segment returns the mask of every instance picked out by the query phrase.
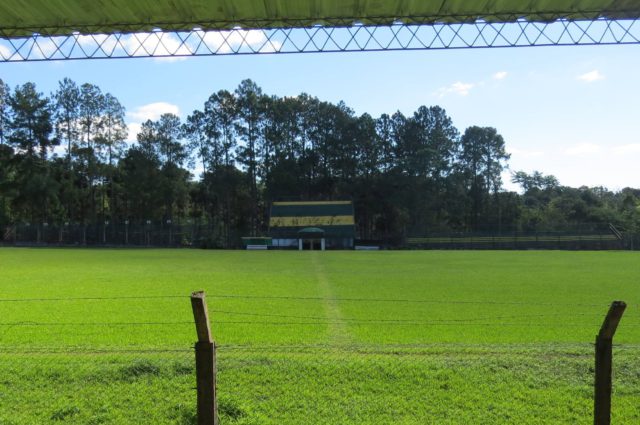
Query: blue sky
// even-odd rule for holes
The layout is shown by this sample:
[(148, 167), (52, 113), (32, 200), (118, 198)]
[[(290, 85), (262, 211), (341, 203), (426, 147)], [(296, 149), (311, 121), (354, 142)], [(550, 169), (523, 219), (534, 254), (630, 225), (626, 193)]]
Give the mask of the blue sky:
[[(295, 95), (304, 92), (332, 102), (343, 100), (359, 114), (367, 112), (375, 117), (398, 110), (408, 115), (421, 105), (439, 105), (445, 108), (461, 132), (470, 125), (491, 126), (497, 128), (512, 155), (510, 165), (512, 170), (539, 171), (557, 176), (563, 185), (603, 185), (615, 190), (628, 186), (640, 187), (640, 133), (638, 129), (640, 121), (640, 45), (617, 46), (546, 47), (424, 51), (199, 57), (180, 60), (141, 59), (94, 60), (57, 62), (0, 63), (0, 77), (12, 86), (33, 80), (45, 94), (55, 90), (60, 79), (68, 76), (79, 83), (90, 82), (115, 95), (127, 108), (132, 140), (138, 124), (148, 118), (156, 118), (163, 112), (176, 112), (183, 118), (202, 105), (210, 94), (220, 89), (234, 90), (242, 79), (251, 78), (268, 94)], [(506, 188), (514, 188), (506, 174)]]

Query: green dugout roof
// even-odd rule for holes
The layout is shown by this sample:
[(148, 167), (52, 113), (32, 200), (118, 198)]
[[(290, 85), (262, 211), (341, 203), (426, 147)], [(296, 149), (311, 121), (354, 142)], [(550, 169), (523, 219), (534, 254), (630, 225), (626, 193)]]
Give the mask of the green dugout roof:
[(461, 23), (482, 20), (497, 22), (509, 22), (521, 19), (532, 21), (553, 21), (558, 19), (579, 20), (591, 20), (599, 18), (618, 19), (640, 19), (640, 1), (636, 0), (450, 0), (265, 0), (1, 0), (0, 5), (0, 32), (6, 37), (23, 37), (37, 33), (43, 35), (67, 35), (75, 33), (110, 33), (148, 31), (155, 29), (170, 31), (188, 31), (197, 28), (205, 30), (241, 28), (278, 28), (307, 27), (319, 24), (329, 26), (349, 26), (355, 23), (385, 25), (400, 21), (406, 24)]
[(322, 229), (315, 227), (306, 227), (308, 228), (304, 228), (298, 231), (298, 234), (308, 234), (317, 235), (319, 234), (324, 235), (325, 231)]

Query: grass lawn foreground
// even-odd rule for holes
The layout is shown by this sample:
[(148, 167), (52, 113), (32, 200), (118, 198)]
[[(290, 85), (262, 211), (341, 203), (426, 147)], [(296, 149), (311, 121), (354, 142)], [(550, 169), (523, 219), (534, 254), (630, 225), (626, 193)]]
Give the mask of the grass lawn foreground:
[(218, 387), (221, 424), (553, 424), (592, 423), (593, 343), (611, 300), (624, 300), (629, 304), (615, 338), (613, 424), (640, 424), (640, 254), (633, 252), (498, 251), (262, 252), (149, 249), (37, 249), (1, 248), (0, 261), (0, 425), (56, 423), (85, 424), (195, 424), (195, 384), (192, 347), (196, 338), (188, 295), (194, 290), (205, 290), (218, 353)]

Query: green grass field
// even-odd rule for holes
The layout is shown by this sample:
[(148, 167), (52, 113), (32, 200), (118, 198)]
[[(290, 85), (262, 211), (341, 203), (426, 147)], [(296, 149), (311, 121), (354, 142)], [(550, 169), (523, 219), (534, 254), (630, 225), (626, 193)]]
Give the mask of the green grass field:
[(633, 252), (581, 252), (535, 251), (264, 252), (171, 250), (3, 249), (0, 253), (0, 424), (74, 423), (79, 424), (193, 424), (195, 400), (192, 347), (195, 335), (188, 295), (193, 290), (205, 289), (218, 351), (218, 384), (222, 424), (428, 424), (551, 424), (592, 422), (593, 341), (611, 300), (625, 300), (629, 305), (615, 338), (614, 424), (640, 424), (640, 255)]

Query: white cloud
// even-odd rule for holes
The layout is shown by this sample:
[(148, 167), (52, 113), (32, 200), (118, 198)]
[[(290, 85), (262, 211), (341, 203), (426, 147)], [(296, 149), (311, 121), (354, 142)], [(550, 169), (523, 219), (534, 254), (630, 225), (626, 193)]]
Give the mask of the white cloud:
[(106, 55), (110, 55), (119, 50), (123, 49), (118, 45), (117, 40), (113, 35), (102, 34), (86, 35), (77, 34), (75, 37), (79, 45), (88, 53), (98, 50), (102, 50)]
[(511, 181), (512, 175), (511, 177), (511, 172), (510, 170), (506, 170), (501, 173), (501, 177), (503, 185), (503, 189), (507, 191), (510, 191), (522, 193), (522, 189), (521, 186)]
[(250, 30), (234, 29), (227, 31), (195, 31), (199, 38), (201, 37), (207, 47), (214, 52), (223, 53), (229, 53), (233, 51), (242, 51), (246, 50), (263, 52), (274, 52), (280, 50), (282, 46), (281, 42), (267, 39), (263, 30)]
[(192, 49), (187, 42), (170, 33), (163, 33), (159, 40), (160, 46), (159, 46), (157, 55), (167, 55), (164, 57), (159, 57), (155, 59), (158, 61), (172, 62), (184, 60), (192, 54), (195, 49)]
[(149, 104), (143, 105), (130, 112), (127, 112), (127, 116), (131, 121), (127, 123), (128, 131), (128, 135), (127, 142), (133, 142), (137, 141), (137, 135), (140, 131), (142, 123), (148, 120), (158, 120), (163, 114), (170, 113), (180, 116), (180, 111), (178, 106), (167, 102), (155, 102)]
[(186, 56), (169, 56), (159, 57), (155, 57), (154, 60), (160, 62), (173, 62), (182, 61), (188, 59), (188, 55)]
[(526, 158), (530, 158), (539, 157), (544, 155), (544, 151), (526, 150), (522, 150), (517, 148), (509, 147), (508, 146), (507, 151), (514, 157), (518, 156), (517, 157), (522, 159)]
[(583, 144), (578, 144), (566, 149), (564, 152), (567, 155), (574, 156), (585, 155), (589, 155), (599, 153), (603, 150), (599, 145), (591, 143), (581, 143)]
[(128, 136), (126, 140), (128, 142), (136, 142), (137, 140), (137, 135), (140, 131), (141, 129), (141, 125), (142, 124), (133, 122), (127, 124), (128, 130)]
[(162, 114), (169, 113), (180, 115), (179, 106), (165, 102), (156, 102), (141, 106), (126, 114), (135, 122), (143, 122), (147, 120), (158, 120)]
[(242, 52), (257, 51), (265, 53), (278, 51), (283, 46), (281, 42), (268, 39), (264, 31), (260, 30), (251, 30), (234, 29), (226, 31), (209, 31), (195, 30), (189, 36), (182, 38), (170, 33), (152, 32), (131, 34), (122, 40), (122, 44), (127, 54), (135, 56), (156, 56), (156, 60), (170, 62), (184, 60), (189, 56), (199, 52), (228, 53), (238, 51)]
[(436, 91), (436, 95), (441, 98), (449, 94), (456, 94), (462, 96), (467, 96), (472, 88), (476, 85), (472, 83), (465, 83), (458, 81), (448, 86), (442, 87)]
[(0, 58), (4, 59), (5, 60), (9, 59), (11, 55), (9, 48), (1, 44), (0, 45)]
[[(107, 55), (121, 56), (126, 54), (132, 56), (145, 56), (154, 55), (158, 61), (174, 61), (183, 60), (193, 52), (186, 39), (183, 41), (172, 33), (156, 32), (141, 32), (123, 35), (118, 39), (112, 35), (103, 34), (87, 35), (76, 35), (76, 40), (86, 52), (102, 51)], [(103, 56), (99, 52), (97, 56)]]
[(157, 32), (143, 32), (131, 34), (121, 41), (125, 51), (130, 55), (135, 56), (166, 56), (163, 58), (156, 58), (159, 60), (171, 61), (184, 60), (186, 56), (191, 55), (193, 49), (189, 45), (186, 41), (179, 38), (175, 35), (171, 33)]
[(61, 52), (67, 50), (61, 47), (61, 37), (45, 37), (39, 36), (29, 38), (13, 45), (0, 39), (0, 58), (5, 60), (18, 61), (23, 60), (23, 58), (36, 59), (63, 58)]
[(606, 77), (597, 70), (594, 70), (587, 73), (577, 76), (576, 78), (581, 81), (588, 83), (596, 82), (597, 81), (602, 80)]
[(32, 51), (29, 55), (33, 58), (44, 59), (48, 59), (54, 57), (61, 58), (61, 51), (66, 50), (60, 46), (62, 39), (59, 37), (38, 37), (34, 38), (34, 42)]
[(623, 145), (613, 147), (613, 152), (620, 155), (627, 154), (640, 153), (640, 143), (633, 143), (629, 144)]
[(500, 72), (497, 72), (493, 75), (493, 79), (498, 80), (502, 80), (506, 78), (508, 74), (506, 71), (498, 71)]
[(53, 153), (54, 154), (60, 157), (62, 157), (66, 156), (67, 152), (67, 147), (66, 143), (61, 143), (60, 145), (53, 147), (52, 151)]
[[(75, 42), (83, 51), (96, 57), (113, 56), (124, 56), (153, 57), (158, 61), (166, 61), (170, 62), (184, 60), (196, 53), (204, 53), (259, 52), (264, 53), (280, 51), (283, 42), (268, 38), (264, 30), (244, 30), (240, 28), (235, 28), (227, 31), (209, 31), (195, 30), (180, 37), (174, 33), (158, 31), (141, 32), (122, 35), (120, 37), (104, 34), (86, 35), (74, 33)], [(39, 37), (30, 41), (31, 45), (26, 46), (31, 50), (30, 56), (34, 58), (62, 57), (71, 50), (70, 43), (64, 43), (64, 39), (59, 37)], [(9, 58), (11, 50), (0, 41), (0, 57)]]

